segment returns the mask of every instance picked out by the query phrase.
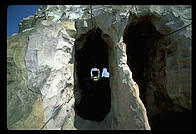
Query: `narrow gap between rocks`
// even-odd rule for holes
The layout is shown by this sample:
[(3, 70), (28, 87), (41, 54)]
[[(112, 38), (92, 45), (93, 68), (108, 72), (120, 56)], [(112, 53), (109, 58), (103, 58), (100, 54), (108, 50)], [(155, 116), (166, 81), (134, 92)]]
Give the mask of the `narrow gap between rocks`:
[[(110, 111), (111, 105), (111, 93), (109, 83), (109, 78), (107, 77), (102, 77), (103, 68), (106, 68), (108, 72), (108, 46), (101, 37), (101, 29), (96, 29), (98, 30), (94, 31), (88, 35), (87, 36), (83, 48), (79, 49), (81, 50), (76, 51), (75, 55), (76, 63), (77, 63), (76, 68), (78, 80), (78, 84), (79, 88), (81, 91), (81, 99), (79, 103), (75, 105), (75, 109), (77, 114), (84, 119), (88, 120), (97, 121), (102, 121), (107, 115)], [(94, 68), (98, 69), (100, 73), (100, 77), (98, 77), (98, 72), (94, 71), (93, 73), (92, 71), (93, 76), (91, 76), (91, 72), (92, 68)]]

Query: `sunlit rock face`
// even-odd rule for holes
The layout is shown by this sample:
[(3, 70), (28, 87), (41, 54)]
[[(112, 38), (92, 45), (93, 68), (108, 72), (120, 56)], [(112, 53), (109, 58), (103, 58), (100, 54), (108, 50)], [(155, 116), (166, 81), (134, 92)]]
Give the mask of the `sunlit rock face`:
[(28, 89), (27, 84), (27, 72), (24, 59), (25, 58), (26, 40), (26, 39), (29, 35), (29, 31), (14, 35), (13, 35), (7, 39), (7, 127), (9, 130), (13, 130), (39, 129), (44, 123), (44, 113), (42, 101), (41, 96), (40, 94)]
[[(166, 122), (170, 120), (163, 120), (159, 116), (169, 117), (169, 115), (177, 112), (181, 112), (180, 116), (186, 116), (192, 110), (191, 91), (191, 52), (192, 48), (191, 43), (191, 26), (187, 27), (182, 30), (165, 37), (165, 35), (191, 23), (191, 6), (114, 6), (110, 5), (104, 6), (70, 5), (60, 6), (47, 5), (38, 9), (34, 17), (29, 17), (29, 25), (31, 21), (31, 26), (28, 26), (28, 17), (20, 23), (20, 34), (8, 37), (8, 81), (7, 85), (8, 89), (8, 109), (8, 129), (40, 129), (44, 130), (57, 129), (72, 129), (77, 130), (100, 129), (145, 130), (163, 128), (165, 127), (155, 121)], [(108, 111), (104, 118), (98, 121), (93, 120), (94, 118), (83, 117), (78, 112), (76, 107), (85, 100), (84, 90), (81, 85), (85, 84), (85, 77), (90, 77), (90, 70), (94, 65), (94, 61), (100, 67), (106, 67), (110, 74), (105, 87), (103, 83), (100, 90), (105, 88), (110, 89), (108, 103), (110, 106)], [(101, 97), (95, 96), (96, 100), (95, 106), (101, 103)], [(13, 111), (20, 112), (22, 116), (14, 116)], [(104, 42), (103, 48), (101, 47), (100, 42)], [(14, 101), (13, 98), (19, 99), (20, 101)], [(34, 116), (38, 120), (31, 120)], [(16, 69), (13, 73), (11, 67)], [(85, 54), (79, 55), (84, 50)], [(12, 84), (17, 82), (22, 84)], [(174, 119), (174, 123), (179, 121)], [(98, 90), (98, 94), (102, 92)], [(143, 57), (140, 57), (140, 52)], [(19, 102), (19, 105), (14, 104)], [(20, 52), (16, 53), (18, 49)], [(88, 112), (93, 110), (89, 109)]]

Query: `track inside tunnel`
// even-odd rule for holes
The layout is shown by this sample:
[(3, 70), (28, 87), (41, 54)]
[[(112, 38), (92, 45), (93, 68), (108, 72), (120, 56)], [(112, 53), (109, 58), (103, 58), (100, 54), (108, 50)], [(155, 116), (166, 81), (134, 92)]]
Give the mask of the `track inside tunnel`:
[(81, 90), (81, 99), (79, 103), (75, 105), (75, 109), (77, 114), (78, 115), (84, 119), (88, 120), (97, 121), (102, 121), (107, 115), (110, 111), (111, 105), (111, 93), (109, 83), (109, 78), (101, 77), (97, 80), (99, 81), (94, 81), (91, 77), (90, 73), (92, 68), (98, 68), (102, 75), (103, 68), (107, 68), (108, 71), (108, 46), (101, 37), (101, 30), (97, 29), (86, 36), (86, 41), (83, 46), (80, 50), (76, 51), (75, 57), (77, 62), (76, 69), (77, 73), (79, 90)]

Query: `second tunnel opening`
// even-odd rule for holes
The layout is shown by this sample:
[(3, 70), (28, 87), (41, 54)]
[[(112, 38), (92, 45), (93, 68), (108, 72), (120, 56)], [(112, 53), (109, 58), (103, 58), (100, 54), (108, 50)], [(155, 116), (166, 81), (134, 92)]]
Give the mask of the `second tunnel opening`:
[(145, 96), (145, 83), (147, 82), (146, 77), (147, 76), (144, 76), (145, 71), (148, 69), (148, 64), (152, 64), (151, 63), (149, 60), (149, 56), (153, 56), (151, 52), (155, 51), (155, 49), (154, 45), (157, 40), (159, 40), (162, 35), (162, 34), (157, 31), (156, 31), (155, 27), (151, 24), (151, 22), (147, 20), (143, 20), (134, 25), (130, 25), (126, 31), (124, 35), (124, 41), (127, 45), (127, 56), (128, 58), (127, 63), (129, 67), (133, 73), (133, 77), (134, 81), (136, 81), (139, 87), (140, 91), (140, 97), (145, 106), (146, 105)]
[[(77, 61), (76, 69), (78, 80), (78, 84), (81, 95), (80, 102), (75, 105), (75, 109), (77, 114), (78, 115), (84, 119), (88, 120), (97, 121), (102, 121), (107, 115), (110, 111), (111, 105), (111, 93), (109, 83), (109, 79), (108, 77), (104, 77), (102, 76), (103, 70), (107, 69), (108, 71), (108, 46), (105, 41), (101, 38), (101, 29), (97, 29), (92, 31), (86, 36), (86, 41), (85, 41), (83, 46), (80, 50), (76, 51), (75, 55), (76, 63)], [(98, 70), (92, 71), (95, 67)]]
[[(166, 65), (166, 42), (169, 42), (169, 40), (163, 40), (164, 35), (158, 31), (157, 31), (155, 27), (151, 21), (151, 16), (146, 15), (129, 24), (125, 30), (123, 38), (126, 45), (127, 63), (129, 67), (132, 72), (133, 80), (138, 84), (140, 93), (140, 97), (142, 101), (146, 108), (149, 121), (151, 129), (184, 129), (191, 128), (192, 111), (184, 108), (180, 107), (181, 111), (177, 111), (172, 107), (176, 106), (167, 94), (165, 87), (160, 81), (164, 79), (165, 75), (164, 69)], [(187, 124), (182, 124), (180, 120), (184, 120)], [(148, 86), (152, 84), (154, 86)]]

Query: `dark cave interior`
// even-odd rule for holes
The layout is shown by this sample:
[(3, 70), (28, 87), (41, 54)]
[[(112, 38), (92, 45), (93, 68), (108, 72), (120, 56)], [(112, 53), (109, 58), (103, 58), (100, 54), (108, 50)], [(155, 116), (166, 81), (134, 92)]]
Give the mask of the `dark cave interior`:
[(154, 116), (150, 120), (152, 124), (151, 125), (151, 129), (158, 130), (162, 129), (173, 130), (185, 130), (192, 129), (192, 110), (185, 110), (182, 112), (170, 112), (166, 114), (158, 114)]
[[(75, 105), (76, 114), (86, 120), (90, 120), (99, 122), (103, 120), (107, 115), (110, 111), (111, 105), (111, 93), (109, 83), (109, 78), (105, 78), (101, 77), (98, 81), (91, 80), (90, 72), (93, 67), (98, 68), (102, 72), (103, 68), (108, 68), (108, 46), (101, 37), (101, 31), (102, 30), (98, 29), (88, 34), (85, 42), (83, 48), (77, 51), (75, 55), (76, 63), (76, 68), (78, 79), (78, 84), (79, 88), (82, 92), (82, 95), (80, 103)], [(140, 97), (144, 105), (146, 105), (145, 97), (154, 97), (152, 96), (145, 96), (145, 85), (148, 81), (144, 75), (144, 71), (150, 63), (149, 60), (149, 56), (153, 56), (148, 52), (152, 51), (156, 51), (155, 42), (159, 40), (163, 35), (157, 31), (150, 21), (141, 21), (137, 23), (129, 25), (125, 31), (123, 36), (126, 47), (127, 59), (127, 63), (132, 73), (133, 78), (137, 83), (139, 87), (140, 93)], [(192, 111), (188, 110), (184, 110), (184, 112), (162, 112), (152, 117), (148, 117), (149, 122), (152, 129), (188, 129), (192, 128)], [(148, 107), (146, 111), (148, 112)]]
[[(154, 44), (155, 46), (155, 42), (159, 40), (164, 35), (155, 30), (155, 27), (149, 22), (151, 21), (145, 21), (145, 20), (137, 23), (133, 25), (133, 24), (128, 26), (124, 33), (124, 41), (126, 45), (127, 51), (126, 49), (127, 57), (127, 63), (129, 67), (133, 74), (132, 74), (134, 81), (136, 81), (139, 87), (140, 93), (140, 97), (144, 105), (146, 106), (146, 102), (145, 97), (154, 97), (152, 96), (145, 96), (145, 84), (147, 83), (147, 79), (144, 75), (144, 71), (145, 67), (147, 70), (147, 65), (150, 64), (149, 61), (149, 54), (150, 50), (155, 49)], [(152, 129), (188, 129), (192, 128), (192, 111), (190, 110), (186, 110), (183, 112), (173, 112), (161, 113), (149, 118), (148, 117), (149, 121), (151, 128)], [(148, 108), (146, 107), (147, 108), (147, 112), (148, 112)]]
[(109, 83), (109, 78), (106, 78), (102, 77), (97, 81), (95, 81), (91, 80), (91, 78), (90, 73), (92, 68), (97, 68), (100, 70), (101, 74), (103, 70), (103, 68), (107, 68), (108, 71), (108, 46), (105, 42), (101, 37), (101, 31), (99, 28), (87, 35), (86, 40), (82, 49), (81, 50), (76, 51), (75, 58), (77, 63), (76, 68), (78, 78), (78, 82), (79, 88), (81, 91), (82, 95), (80, 103), (76, 105), (75, 109), (77, 114), (84, 119), (95, 121), (102, 121), (107, 115), (110, 111), (111, 105), (111, 93)]
[(145, 69), (148, 63), (148, 52), (153, 48), (155, 41), (156, 41), (160, 38), (162, 34), (156, 31), (155, 27), (148, 21), (141, 21), (143, 22), (138, 22), (138, 23), (134, 25), (130, 25), (126, 31), (124, 35), (124, 41), (126, 45), (127, 43), (127, 51), (126, 49), (127, 57), (127, 63), (130, 69), (133, 73), (133, 77), (134, 81), (136, 81), (140, 89), (140, 95), (141, 99), (145, 106), (145, 79), (143, 75), (144, 73), (144, 67)]

